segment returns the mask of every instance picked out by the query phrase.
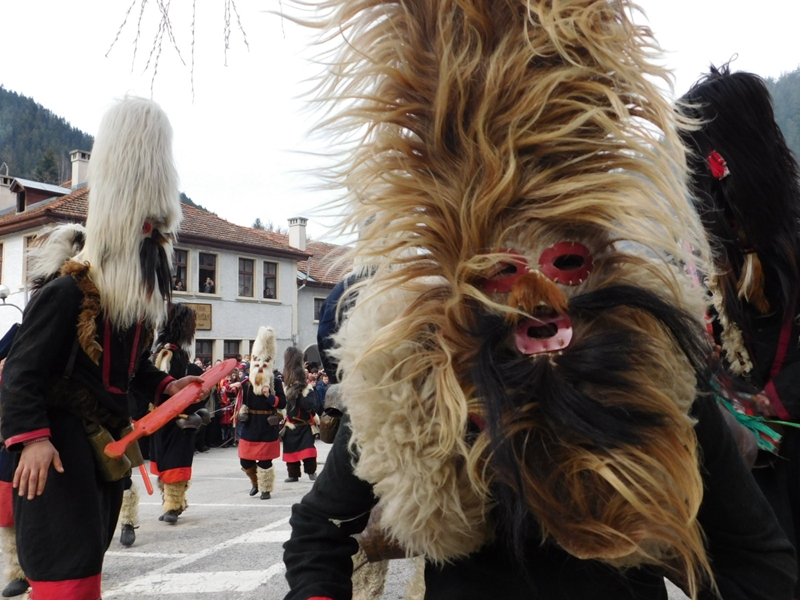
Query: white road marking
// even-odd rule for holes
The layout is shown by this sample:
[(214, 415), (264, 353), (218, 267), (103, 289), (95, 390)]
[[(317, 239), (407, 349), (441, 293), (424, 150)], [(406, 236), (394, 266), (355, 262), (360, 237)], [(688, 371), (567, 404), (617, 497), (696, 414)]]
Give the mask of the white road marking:
[(151, 553), (146, 552), (126, 551), (107, 551), (104, 556), (124, 557), (147, 558), (183, 558), (188, 555), (185, 553), (159, 553), (155, 552)]
[(248, 592), (254, 590), (275, 576), (283, 572), (284, 568), (283, 563), (277, 563), (266, 570), (250, 571), (231, 571), (191, 573), (155, 574), (148, 575), (127, 584), (111, 593), (105, 593), (104, 597), (124, 593), (146, 595), (191, 594), (231, 592)]
[[(147, 575), (130, 582), (125, 583), (113, 590), (105, 590), (103, 594), (104, 598), (116, 596), (125, 593), (129, 593), (129, 587), (136, 585), (143, 581), (148, 581), (152, 587), (152, 581), (172, 580), (177, 576), (197, 579), (201, 575), (209, 575), (200, 573), (184, 574), (175, 574), (167, 578), (157, 579), (158, 576), (173, 572), (232, 546), (243, 543), (243, 540), (253, 535), (274, 530), (288, 524), (290, 517), (285, 517), (258, 529), (230, 539), (192, 554), (186, 556), (182, 559), (174, 561), (153, 570)], [(273, 565), (265, 571), (254, 571), (242, 573), (258, 573), (262, 577), (256, 587), (264, 581), (278, 573), (283, 572), (284, 566), (282, 562)], [(180, 590), (173, 592), (156, 592), (159, 593), (178, 593)], [(201, 591), (212, 591), (204, 588)], [(185, 589), (179, 593), (186, 593)]]
[(270, 531), (261, 531), (257, 531), (246, 534), (240, 538), (240, 543), (282, 543), (289, 540), (291, 534), (291, 530)]

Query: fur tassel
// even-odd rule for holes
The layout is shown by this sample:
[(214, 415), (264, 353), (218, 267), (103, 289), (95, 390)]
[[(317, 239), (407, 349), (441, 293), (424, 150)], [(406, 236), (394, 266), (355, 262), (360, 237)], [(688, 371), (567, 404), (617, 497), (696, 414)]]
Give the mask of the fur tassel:
[(376, 600), (381, 598), (383, 594), (389, 564), (388, 560), (373, 562), (369, 562), (363, 550), (359, 548), (358, 552), (352, 556), (353, 566), (352, 584), (353, 588), (352, 596), (352, 600)]
[(119, 519), (120, 525), (130, 525), (137, 527), (139, 523), (139, 502), (140, 498), (137, 486), (133, 482), (131, 487), (123, 492), (123, 499)]
[(75, 223), (67, 223), (44, 229), (37, 234), (34, 245), (28, 250), (28, 280), (32, 293), (34, 292), (59, 275), (65, 261), (72, 258), (82, 250), (85, 240), (85, 229), (82, 225)]
[(264, 469), (260, 467), (257, 467), (257, 483), (258, 491), (262, 493), (267, 492), (272, 492), (274, 488), (275, 478), (275, 471), (273, 466), (268, 469)]
[(164, 347), (159, 350), (154, 359), (154, 365), (160, 370), (164, 372), (169, 373), (171, 361), (173, 353), (168, 347)]
[(738, 297), (750, 303), (762, 314), (767, 314), (771, 308), (765, 295), (763, 267), (757, 253), (751, 252), (746, 255), (742, 273), (737, 285)]
[(100, 358), (102, 354), (102, 347), (97, 339), (97, 329), (96, 322), (101, 310), (101, 304), (98, 290), (89, 277), (89, 266), (69, 259), (61, 269), (61, 275), (71, 275), (76, 281), (83, 295), (77, 329), (79, 343), (82, 348), (95, 364), (99, 365)]
[(162, 508), (164, 512), (175, 510), (180, 514), (188, 508), (188, 503), (186, 497), (186, 493), (190, 485), (190, 481), (181, 481), (172, 483), (163, 483), (162, 492)]
[(0, 549), (2, 549), (4, 567), (2, 571), (7, 582), (17, 579), (27, 579), (19, 563), (17, 548), (15, 527), (11, 527), (4, 527), (0, 528)]

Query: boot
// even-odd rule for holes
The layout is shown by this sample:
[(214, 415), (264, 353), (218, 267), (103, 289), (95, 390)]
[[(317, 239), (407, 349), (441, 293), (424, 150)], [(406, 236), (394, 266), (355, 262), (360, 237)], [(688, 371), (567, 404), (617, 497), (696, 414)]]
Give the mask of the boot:
[(177, 522), (178, 516), (188, 508), (188, 503), (186, 500), (186, 492), (190, 484), (189, 480), (172, 483), (165, 483), (163, 488), (162, 503), (162, 507), (164, 511), (161, 520), (167, 523), (173, 524)]
[(258, 492), (257, 466), (255, 465), (246, 469), (242, 467), (242, 471), (248, 476), (250, 480), (252, 485), (251, 489), (249, 493), (250, 496), (255, 496)]
[(308, 473), (309, 478), (311, 481), (315, 481), (316, 479), (316, 474), (314, 473)]
[(267, 469), (257, 467), (258, 490), (261, 494), (260, 499), (263, 500), (270, 499), (274, 487), (275, 477), (274, 468), (271, 467)]
[(22, 578), (20, 579), (15, 579), (9, 582), (2, 591), (2, 597), (9, 598), (21, 595), (28, 591), (29, 587), (28, 579)]
[(138, 512), (139, 496), (137, 487), (132, 483), (130, 488), (124, 491), (119, 521), (121, 525), (121, 532), (120, 543), (124, 546), (131, 546), (135, 540), (135, 533), (134, 529), (138, 526)]
[(123, 524), (121, 530), (120, 542), (123, 546), (130, 547), (135, 541), (135, 533), (134, 526), (129, 524)]
[(4, 567), (3, 572), (5, 579), (9, 582), (2, 591), (2, 597), (11, 597), (24, 593), (29, 587), (26, 577), (19, 564), (17, 551), (15, 527), (2, 527), (0, 530), (0, 547), (2, 547), (3, 563)]
[(301, 476), (300, 461), (296, 462), (292, 462), (286, 463), (288, 475), (288, 478), (284, 482), (289, 483), (297, 482)]

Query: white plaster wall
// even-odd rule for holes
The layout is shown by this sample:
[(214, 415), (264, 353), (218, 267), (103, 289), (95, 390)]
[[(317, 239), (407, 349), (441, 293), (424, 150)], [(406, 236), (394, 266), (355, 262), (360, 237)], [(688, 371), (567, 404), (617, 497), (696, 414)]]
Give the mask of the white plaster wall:
[[(221, 250), (209, 247), (193, 247), (178, 244), (179, 248), (188, 250), (188, 292), (174, 294), (174, 301), (212, 305), (212, 330), (197, 330), (196, 338), (215, 340), (213, 361), (223, 357), (223, 340), (238, 340), (240, 344), (240, 354), (245, 355), (250, 341), (254, 339), (260, 325), (271, 326), (276, 330), (280, 357), (285, 348), (292, 344), (293, 299), (292, 286), (295, 280), (296, 262), (292, 260)], [(217, 258), (217, 275), (215, 283), (215, 294), (205, 294), (198, 291), (199, 278), (198, 274), (199, 256), (200, 252), (215, 254)], [(254, 286), (255, 293), (253, 298), (238, 298), (238, 258), (255, 260)], [(264, 260), (278, 263), (277, 300), (262, 299), (263, 265)]]
[(326, 288), (319, 288), (307, 286), (299, 290), (298, 295), (298, 347), (305, 351), (308, 347), (317, 343), (317, 336), (318, 322), (314, 320), (314, 298), (326, 298), (331, 291)]
[[(38, 229), (33, 229), (25, 232), (12, 234), (0, 239), (3, 246), (2, 274), (0, 283), (9, 287), (11, 292), (6, 301), (6, 305), (14, 305), (24, 310), (28, 298), (24, 286), (24, 258), (25, 236), (34, 234)], [(0, 337), (14, 324), (21, 321), (21, 315), (19, 311), (11, 306), (4, 307), (0, 306)]]
[[(249, 341), (254, 339), (259, 327), (268, 324), (276, 330), (279, 350), (277, 366), (282, 369), (282, 358), (284, 350), (295, 342), (301, 347), (299, 339), (293, 338), (294, 303), (296, 296), (296, 264), (294, 260), (238, 253), (207, 247), (195, 247), (181, 245), (177, 247), (188, 250), (188, 292), (174, 294), (174, 301), (212, 305), (212, 330), (197, 331), (196, 338), (215, 340), (213, 360), (223, 357), (223, 340), (239, 340), (241, 348), (249, 347)], [(24, 237), (35, 233), (37, 228), (0, 238), (3, 248), (2, 282), (12, 290), (7, 302), (24, 309), (27, 299), (23, 284), (24, 253)], [(217, 254), (217, 287), (213, 295), (199, 293), (197, 289), (199, 256), (200, 251)], [(238, 298), (238, 257), (255, 259), (255, 299)], [(278, 298), (274, 300), (260, 299), (264, 260), (278, 263)], [(12, 324), (20, 320), (20, 312), (14, 308), (0, 306), (0, 337), (4, 334)], [(313, 300), (305, 318), (299, 318), (298, 322), (311, 322), (313, 317)], [(314, 325), (313, 340), (317, 334)]]

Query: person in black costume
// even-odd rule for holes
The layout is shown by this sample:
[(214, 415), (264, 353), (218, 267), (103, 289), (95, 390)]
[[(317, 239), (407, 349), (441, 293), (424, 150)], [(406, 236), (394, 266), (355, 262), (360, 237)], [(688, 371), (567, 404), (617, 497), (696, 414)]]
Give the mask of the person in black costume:
[(283, 435), (283, 460), (286, 464), (288, 473), (287, 483), (297, 482), (301, 475), (301, 461), (304, 470), (312, 481), (316, 479), (317, 453), (312, 426), (315, 422), (316, 393), (313, 387), (307, 383), (303, 360), (303, 353), (298, 348), (288, 347), (284, 354), (283, 382), (286, 399), (286, 416)]
[(238, 416), (241, 427), (238, 453), (242, 470), (248, 475), (252, 484), (249, 496), (254, 496), (260, 492), (260, 500), (270, 499), (274, 487), (275, 473), (272, 461), (281, 455), (281, 444), (279, 436), (281, 417), (279, 411), (286, 407), (286, 399), (281, 381), (273, 376), (274, 359), (277, 352), (276, 335), (273, 327), (261, 327), (252, 348), (252, 364), (249, 378), (242, 386), (242, 404)]
[[(800, 312), (800, 169), (775, 120), (768, 86), (759, 76), (744, 72), (731, 73), (727, 64), (701, 78), (680, 101), (685, 113), (703, 125), (683, 135), (690, 152), (691, 186), (698, 210), (713, 242), (715, 274), (707, 279), (713, 300), (714, 332), (725, 362), (741, 386), (752, 391), (751, 409), (758, 416), (792, 422), (800, 420), (800, 330), (797, 317)], [(787, 536), (797, 550), (800, 539), (800, 431), (793, 427), (784, 427), (777, 455), (762, 451), (752, 472), (775, 512)], [(800, 597), (800, 584), (794, 595)]]
[[(162, 492), (162, 514), (158, 519), (169, 524), (175, 524), (187, 507), (186, 493), (190, 485), (197, 430), (208, 416), (204, 400), (189, 406), (184, 414), (170, 422), (153, 434), (150, 439), (150, 471), (158, 477), (158, 485)], [(183, 304), (171, 304), (166, 322), (158, 332), (154, 361), (155, 366), (173, 377), (178, 378), (188, 375), (199, 376), (203, 373), (202, 369), (190, 361), (189, 351), (193, 346), (196, 324), (196, 315), (193, 309)]]
[(712, 257), (700, 220), (686, 199), (686, 153), (676, 132), (685, 126), (653, 81), (667, 74), (652, 61), (656, 41), (631, 19), (633, 0), (411, 2), (406, 0), (334, 0), (324, 26), (346, 37), (321, 88), (333, 105), (329, 122), (342, 139), (355, 140), (335, 175), (345, 192), (345, 226), (358, 231), (352, 260), (370, 267), (370, 276), (349, 288), (340, 306), (349, 306), (333, 341), (346, 417), (315, 488), (292, 510), (292, 536), (285, 546), (289, 600), (350, 599), (354, 534), (374, 515), (378, 529), (406, 555), (424, 558), (426, 599), (666, 599), (665, 575), (694, 598), (790, 600), (797, 576), (793, 550), (739, 454), (713, 398), (714, 358), (705, 332), (705, 293), (683, 266), (692, 263), (701, 273)]
[(123, 491), (123, 480), (131, 464), (125, 460), (107, 460), (102, 450), (107, 442), (119, 437), (130, 424), (127, 393), (133, 387), (157, 404), (198, 378), (188, 377), (178, 381), (155, 368), (149, 360), (152, 331), (166, 317), (173, 240), (181, 218), (177, 178), (171, 150), (171, 128), (164, 112), (150, 100), (128, 97), (113, 106), (102, 121), (92, 152), (88, 216), (84, 249), (60, 268), (60, 276), (43, 285), (27, 306), (4, 369), (1, 432), (16, 459), (14, 512), (21, 566), (29, 578), (36, 599), (96, 600), (100, 597), (103, 556), (115, 532)]

